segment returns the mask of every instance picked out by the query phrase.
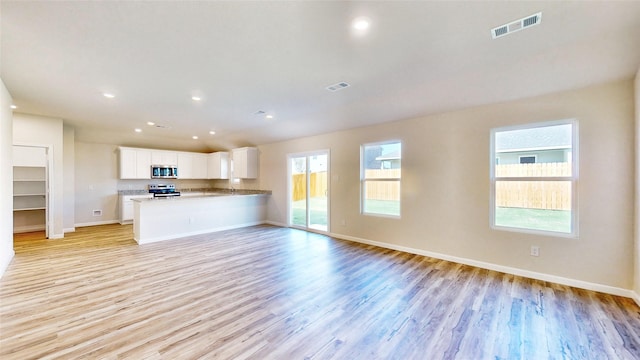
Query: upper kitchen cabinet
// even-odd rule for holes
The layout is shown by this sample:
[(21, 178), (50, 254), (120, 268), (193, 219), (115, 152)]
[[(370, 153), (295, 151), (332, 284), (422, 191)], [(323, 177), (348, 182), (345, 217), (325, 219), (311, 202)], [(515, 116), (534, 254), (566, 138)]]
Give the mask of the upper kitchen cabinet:
[(177, 152), (178, 178), (181, 179), (207, 179), (207, 154), (183, 152)]
[(151, 151), (147, 149), (128, 148), (120, 147), (119, 150), (119, 169), (120, 179), (150, 179), (151, 165)]
[(155, 150), (151, 150), (151, 165), (165, 165), (176, 166), (178, 163), (178, 159), (177, 152), (173, 151)]
[(258, 172), (258, 152), (257, 148), (249, 147), (245, 147), (232, 150), (233, 170), (233, 178), (249, 179), (253, 179), (257, 178)]
[(194, 179), (206, 179), (208, 174), (208, 154), (200, 153), (193, 153), (193, 166), (192, 173)]
[(216, 152), (208, 155), (208, 164), (207, 168), (208, 170), (207, 179), (228, 179), (228, 171), (229, 163), (228, 165), (229, 153), (227, 152)]

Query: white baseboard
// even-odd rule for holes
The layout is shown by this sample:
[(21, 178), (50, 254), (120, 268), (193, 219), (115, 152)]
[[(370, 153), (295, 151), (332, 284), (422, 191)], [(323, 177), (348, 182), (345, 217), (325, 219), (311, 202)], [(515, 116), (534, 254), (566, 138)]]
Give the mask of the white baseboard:
[(640, 306), (640, 296), (631, 290), (573, 279), (542, 273), (499, 265), (470, 259), (453, 256), (402, 246), (345, 235), (335, 233), (331, 233), (330, 236), (346, 240), (405, 252), (439, 259), (472, 266), (533, 279), (556, 283), (583, 289), (595, 291), (634, 299)]
[(119, 223), (119, 220), (108, 220), (104, 221), (92, 222), (83, 223), (79, 223), (75, 224), (75, 228), (80, 227), (95, 226), (100, 225), (115, 224)]
[(35, 225), (25, 226), (15, 227), (14, 226), (13, 233), (23, 233), (39, 231), (44, 231), (45, 229), (45, 225), (43, 224), (41, 225)]
[(71, 228), (67, 228), (63, 229), (64, 234), (65, 233), (68, 233), (75, 232), (75, 227)]
[(632, 298), (636, 303), (636, 305), (637, 303), (639, 307), (640, 305), (640, 294), (637, 292), (632, 292)]
[(281, 227), (289, 227), (287, 226), (289, 225), (278, 222), (272, 221), (264, 221), (264, 224), (266, 224)]
[(11, 251), (8, 251), (3, 254), (0, 254), (0, 278), (2, 277), (6, 270), (9, 266), (15, 254), (14, 250), (12, 248)]

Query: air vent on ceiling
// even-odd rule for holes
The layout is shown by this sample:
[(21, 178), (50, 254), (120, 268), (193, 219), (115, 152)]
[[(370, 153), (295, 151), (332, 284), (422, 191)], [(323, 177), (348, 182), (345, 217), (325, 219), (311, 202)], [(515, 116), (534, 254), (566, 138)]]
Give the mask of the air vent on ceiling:
[(496, 27), (491, 30), (492, 38), (495, 39), (524, 29), (538, 24), (540, 23), (542, 13), (540, 12), (530, 16), (517, 20), (507, 24)]
[(327, 90), (334, 92), (345, 88), (351, 86), (347, 83), (345, 82), (342, 82), (326, 87)]

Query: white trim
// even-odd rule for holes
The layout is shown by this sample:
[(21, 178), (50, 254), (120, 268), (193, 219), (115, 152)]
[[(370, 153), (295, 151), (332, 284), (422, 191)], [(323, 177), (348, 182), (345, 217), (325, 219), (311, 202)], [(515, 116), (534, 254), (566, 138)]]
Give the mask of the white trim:
[[(579, 238), (579, 216), (578, 212), (579, 206), (578, 191), (579, 171), (578, 160), (579, 141), (578, 137), (579, 131), (577, 119), (565, 119), (560, 120), (523, 124), (493, 128), (490, 131), (490, 150), (489, 148), (490, 166), (490, 208), (489, 225), (491, 229), (498, 230), (506, 230), (514, 232), (541, 234), (546, 236), (570, 238)], [(571, 125), (571, 137), (572, 139), (570, 164), (571, 162), (572, 173), (570, 177), (496, 177), (495, 170), (497, 165), (495, 160), (498, 153), (496, 150), (496, 134), (502, 132), (556, 126), (561, 126), (563, 125)], [(571, 232), (567, 233), (541, 230), (527, 228), (509, 227), (496, 225), (495, 215), (496, 211), (496, 181), (571, 181)]]
[(78, 227), (84, 227), (101, 225), (114, 224), (116, 224), (120, 222), (117, 220), (107, 220), (105, 221), (90, 222), (82, 223), (76, 223), (75, 225), (76, 229)]
[(12, 247), (10, 253), (9, 251), (8, 256), (1, 256), (0, 259), (0, 278), (2, 277), (8, 268), (12, 261), (15, 255), (15, 252)]
[[(330, 220), (331, 178), (331, 153), (330, 149), (322, 149), (303, 152), (286, 154), (287, 170), (287, 209), (286, 213), (287, 219), (287, 224), (281, 226), (292, 227), (304, 230), (310, 230), (316, 232), (320, 231), (323, 234), (328, 235), (331, 228)], [(304, 157), (305, 159), (305, 174), (311, 174), (310, 169), (310, 157), (315, 156), (321, 156), (326, 154), (327, 160), (327, 181), (327, 231), (323, 232), (317, 229), (313, 229), (306, 226), (301, 227), (291, 224), (292, 214), (293, 210), (292, 203), (292, 186), (291, 182), (292, 176), (292, 159)], [(306, 202), (306, 224), (308, 224), (310, 215), (309, 199), (307, 195)], [(305, 176), (306, 184), (306, 192), (309, 196), (310, 180), (310, 176)]]
[(187, 237), (192, 236), (229, 230), (240, 228), (253, 226), (260, 225), (265, 223), (265, 221), (255, 221), (246, 223), (207, 229), (184, 233), (177, 235), (172, 235), (162, 236), (151, 238), (146, 239), (142, 242), (138, 241), (140, 240), (134, 236), (134, 240), (140, 245), (161, 241), (169, 240), (174, 239), (179, 239)]
[[(274, 221), (264, 221), (264, 224), (266, 224), (274, 226), (286, 228), (289, 227), (287, 224)], [(330, 236), (330, 234), (329, 233), (325, 233), (325, 235)]]
[(573, 279), (542, 273), (505, 266), (464, 258), (397, 245), (334, 233), (330, 233), (332, 237), (380, 247), (444, 260), (462, 264), (495, 271), (559, 284), (589, 290), (625, 297), (634, 299), (640, 306), (640, 298), (632, 290)]
[(74, 232), (76, 231), (75, 227), (71, 227), (73, 228), (64, 228), (63, 231), (65, 233), (69, 233)]
[(560, 149), (561, 150), (571, 149), (572, 147), (568, 145), (560, 145), (558, 146), (550, 146), (544, 147), (528, 148), (514, 149), (500, 150), (496, 150), (496, 154), (506, 153), (521, 152), (539, 151), (556, 150)]
[[(398, 139), (391, 140), (387, 140), (378, 142), (364, 143), (360, 145), (360, 161), (359, 165), (360, 169), (360, 187), (359, 191), (360, 197), (359, 201), (360, 213), (361, 215), (372, 216), (378, 216), (390, 218), (401, 219), (402, 213), (402, 163), (403, 141)], [(367, 178), (366, 173), (365, 164), (364, 164), (366, 153), (366, 147), (388, 145), (390, 144), (399, 144), (400, 150), (400, 157), (396, 159), (400, 161), (400, 178)], [(365, 211), (365, 199), (366, 185), (367, 181), (397, 181), (399, 185), (399, 205), (398, 214), (388, 214)]]
[(640, 294), (636, 292), (632, 292), (632, 296), (631, 296), (634, 301), (635, 301), (638, 306), (640, 306)]

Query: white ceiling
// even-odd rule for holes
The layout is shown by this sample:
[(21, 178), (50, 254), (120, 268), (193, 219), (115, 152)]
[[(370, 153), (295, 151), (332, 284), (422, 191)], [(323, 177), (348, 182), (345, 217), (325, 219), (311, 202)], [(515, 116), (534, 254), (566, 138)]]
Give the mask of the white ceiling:
[[(260, 144), (560, 91), (633, 76), (640, 66), (640, 1), (618, 2), (498, 2), (494, 1), (450, 2), (78, 2), (1, 1), (1, 75), (20, 112), (57, 117), (76, 127), (76, 139), (83, 141), (190, 150), (218, 150), (236, 146)], [(541, 24), (493, 41), (491, 28), (542, 11)], [(350, 24), (358, 15), (370, 18), (372, 26), (366, 35), (354, 34)], [(352, 85), (334, 93), (324, 87), (343, 81)], [(276, 117), (270, 120), (253, 114), (260, 109)], [(166, 130), (145, 125), (148, 120), (171, 128)], [(102, 96), (103, 91), (117, 95), (113, 100)], [(194, 94), (203, 97), (200, 103), (190, 100)]]

